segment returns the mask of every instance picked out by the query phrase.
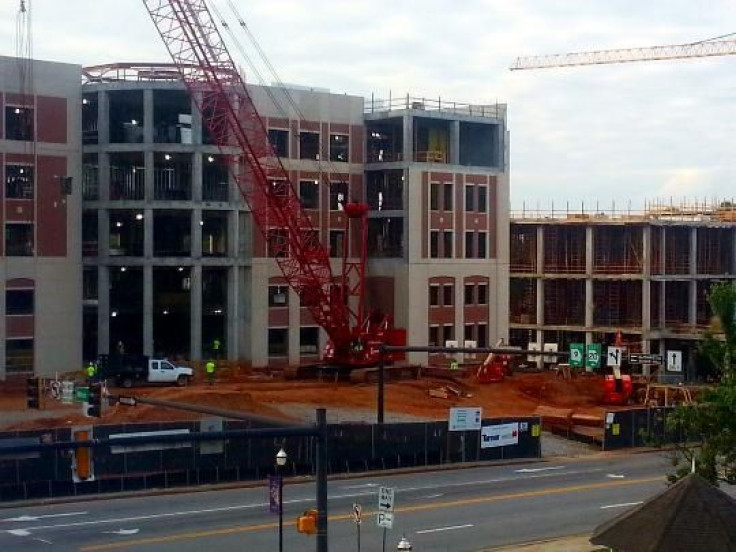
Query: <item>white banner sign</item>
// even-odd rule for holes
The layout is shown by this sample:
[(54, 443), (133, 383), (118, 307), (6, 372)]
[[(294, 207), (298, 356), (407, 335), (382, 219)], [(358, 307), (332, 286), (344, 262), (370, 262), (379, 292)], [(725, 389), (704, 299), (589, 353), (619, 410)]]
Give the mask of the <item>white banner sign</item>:
[(502, 424), (485, 426), (481, 428), (481, 448), (488, 448), (512, 445), (518, 444), (519, 432), (519, 422)]

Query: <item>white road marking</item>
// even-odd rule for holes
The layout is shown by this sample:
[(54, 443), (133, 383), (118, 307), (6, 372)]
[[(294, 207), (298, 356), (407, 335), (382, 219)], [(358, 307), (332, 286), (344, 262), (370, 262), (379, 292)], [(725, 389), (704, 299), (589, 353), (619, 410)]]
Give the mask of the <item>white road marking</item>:
[(137, 534), (140, 530), (136, 528), (137, 529), (120, 529), (116, 531), (105, 531), (102, 533), (107, 534), (128, 535), (132, 535)]
[(13, 529), (11, 530), (7, 530), (7, 532), (16, 536), (30, 536), (31, 532), (25, 529)]
[(516, 470), (514, 469), (515, 473), (531, 473), (547, 471), (564, 469), (566, 466), (553, 466), (555, 467), (533, 468), (527, 468)]
[(637, 505), (642, 504), (642, 500), (637, 502), (625, 503), (609, 505), (601, 506), (600, 509), (612, 509), (617, 508), (628, 507)]
[(40, 519), (47, 518), (62, 517), (84, 515), (89, 512), (70, 512), (68, 513), (51, 514), (43, 515), (24, 515), (12, 518), (7, 518), (0, 521), (7, 522), (25, 522), (36, 521)]
[(346, 486), (341, 487), (341, 488), (346, 489), (357, 489), (374, 488), (379, 487), (379, 483), (365, 483), (365, 484)]
[(616, 479), (621, 479), (625, 478), (625, 475), (621, 474), (612, 474), (610, 473), (606, 475), (608, 476), (606, 477)]
[(429, 499), (438, 498), (444, 496), (444, 494), (442, 493), (436, 493), (438, 494), (433, 494), (421, 497), (419, 497), (425, 499)]
[(52, 542), (44, 539), (38, 538), (34, 538), (33, 540), (42, 542), (46, 544), (50, 545), (54, 544)]
[(475, 526), (472, 524), (467, 524), (463, 525), (460, 525), (443, 527), (431, 529), (416, 531), (416, 534), (424, 534), (440, 532), (447, 531), (469, 528)]

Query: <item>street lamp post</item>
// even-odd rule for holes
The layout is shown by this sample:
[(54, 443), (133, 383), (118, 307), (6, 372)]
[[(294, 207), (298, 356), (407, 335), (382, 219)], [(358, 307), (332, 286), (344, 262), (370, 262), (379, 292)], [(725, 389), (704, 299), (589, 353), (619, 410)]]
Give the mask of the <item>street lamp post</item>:
[(279, 481), (279, 493), (278, 497), (279, 507), (279, 552), (283, 552), (283, 480), (282, 469), (287, 460), (287, 454), (282, 447), (276, 455), (277, 474)]

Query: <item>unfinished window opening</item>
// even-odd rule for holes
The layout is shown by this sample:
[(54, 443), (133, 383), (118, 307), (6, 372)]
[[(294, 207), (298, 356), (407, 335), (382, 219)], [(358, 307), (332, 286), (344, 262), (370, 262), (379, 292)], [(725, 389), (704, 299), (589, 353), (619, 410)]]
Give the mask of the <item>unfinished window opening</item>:
[(110, 200), (114, 201), (125, 200), (143, 200), (145, 196), (145, 166), (143, 153), (129, 152), (121, 152), (109, 154), (110, 170), (110, 188), (109, 192)]
[(698, 326), (702, 328), (707, 328), (711, 326), (712, 320), (714, 314), (708, 300), (709, 289), (716, 283), (710, 280), (701, 281), (703, 280), (697, 282), (697, 306), (696, 321)]
[[(125, 352), (131, 354), (141, 354), (143, 347), (143, 269), (139, 267), (114, 266), (109, 268), (109, 283), (110, 324), (109, 343), (110, 351), (116, 351), (118, 343), (122, 343)], [(154, 269), (154, 285), (159, 281), (155, 276), (158, 269)], [(154, 301), (161, 300), (154, 293)]]
[(594, 273), (611, 274), (641, 273), (643, 264), (642, 258), (643, 242), (643, 231), (642, 227), (618, 226), (597, 226), (593, 227), (594, 242), (593, 247), (594, 251), (593, 268)]
[(273, 129), (269, 129), (268, 132), (269, 139), (273, 152), (277, 157), (284, 158), (289, 158), (289, 130)]
[(202, 272), (202, 344), (203, 354), (209, 355), (213, 358), (227, 357), (227, 333), (226, 329), (227, 313), (228, 268), (217, 268), (203, 267)]
[(439, 326), (435, 325), (429, 326), (428, 340), (430, 346), (440, 346), (439, 337)]
[(329, 235), (329, 257), (342, 257), (343, 253), (345, 236), (345, 232), (342, 230), (330, 230)]
[(550, 273), (577, 274), (584, 274), (586, 269), (585, 251), (586, 247), (585, 228), (581, 226), (570, 226), (557, 225), (553, 226), (544, 226), (544, 271)]
[(330, 156), (330, 161), (335, 162), (349, 162), (349, 139), (348, 135), (340, 134), (331, 134), (329, 142)]
[(34, 289), (8, 289), (5, 293), (5, 307), (6, 315), (10, 316), (15, 315), (21, 316), (34, 314)]
[(33, 199), (35, 186), (34, 171), (33, 166), (27, 165), (6, 164), (5, 167), (5, 195), (6, 199)]
[(444, 284), (442, 287), (443, 290), (442, 295), (442, 306), (454, 306), (454, 284)]
[(84, 257), (96, 257), (98, 254), (98, 228), (99, 222), (97, 210), (84, 210), (82, 216), (82, 253)]
[(289, 256), (289, 244), (287, 231), (283, 229), (269, 229), (267, 232), (267, 244), (268, 256), (271, 258), (284, 258)]
[(445, 211), (452, 211), (454, 202), (454, 185), (451, 183), (445, 183), (443, 186), (443, 205), (442, 209)]
[(510, 322), (517, 324), (536, 324), (537, 312), (537, 282), (531, 278), (511, 278), (510, 283), (510, 295), (509, 299), (510, 315)]
[(437, 284), (431, 284), (429, 287), (429, 306), (434, 307), (440, 306), (439, 299), (439, 292), (440, 286)]
[(9, 339), (5, 341), (5, 370), (7, 374), (32, 373), (34, 370), (34, 339), (31, 338), (27, 339)]
[(188, 93), (184, 90), (153, 90), (154, 116), (154, 143), (169, 143), (192, 144), (192, 118), (191, 101)]
[(229, 100), (226, 94), (218, 93), (206, 93), (203, 95), (202, 116), (202, 143), (206, 145), (234, 145), (232, 137), (229, 132), (229, 125), (227, 124), (229, 108), (228, 104)]
[(319, 352), (319, 327), (300, 327), (300, 355), (317, 355)]
[(284, 284), (274, 285), (272, 284), (268, 286), (268, 303), (269, 307), (288, 307), (289, 299), (289, 287)]
[(209, 257), (223, 257), (228, 255), (228, 213), (224, 211), (203, 211), (201, 223), (202, 229), (202, 256)]
[(34, 232), (34, 225), (27, 223), (6, 223), (5, 228), (5, 255), (8, 257), (16, 257), (33, 256), (35, 251)]
[(690, 269), (690, 233), (691, 231), (689, 227), (665, 227), (663, 236), (664, 244), (664, 265), (666, 275), (688, 274)]
[(315, 210), (319, 209), (319, 182), (316, 180), (301, 180), (299, 183), (299, 195), (301, 204), (304, 209), (310, 209)]
[(650, 283), (650, 324), (652, 329), (657, 329), (662, 327), (661, 297), (663, 282), (652, 280)]
[(439, 231), (434, 230), (430, 232), (430, 258), (439, 258)]
[(535, 273), (537, 269), (537, 228), (533, 226), (514, 224), (511, 225), (510, 246), (510, 269), (512, 273)]
[(594, 281), (593, 288), (594, 316), (594, 325), (606, 327), (640, 327), (642, 323), (642, 283), (638, 281), (602, 280), (604, 281)]
[(544, 325), (568, 325), (583, 326), (585, 322), (585, 283), (583, 279), (550, 279), (544, 281)]
[(441, 345), (447, 347), (449, 341), (455, 341), (455, 329), (454, 325), (447, 324), (447, 325), (442, 326), (442, 335), (443, 337)]
[(342, 211), (345, 203), (348, 201), (348, 183), (340, 181), (341, 182), (331, 182), (330, 185), (329, 207), (331, 211)]
[(191, 154), (173, 153), (164, 153), (156, 152), (154, 156), (154, 199), (161, 201), (191, 201), (192, 177), (192, 159)]
[(5, 106), (5, 132), (4, 137), (6, 140), (27, 141), (34, 141), (34, 129), (35, 125), (33, 108), (20, 106)]
[(299, 136), (299, 158), (306, 160), (319, 160), (320, 135), (318, 132), (304, 131), (300, 131)]
[(209, 154), (203, 156), (202, 169), (202, 201), (208, 201), (227, 202), (229, 199), (229, 179), (230, 175), (228, 157), (224, 155)]
[(83, 145), (91, 145), (98, 144), (99, 140), (98, 129), (98, 93), (85, 93), (82, 98), (82, 141)]
[(451, 231), (445, 231), (442, 233), (443, 239), (443, 258), (453, 258), (453, 253), (454, 233)]
[(94, 153), (83, 153), (82, 178), (82, 199), (88, 201), (95, 201), (99, 199), (99, 175), (98, 154)]
[(403, 160), (403, 119), (399, 118), (379, 121), (366, 121), (366, 130), (367, 142), (366, 146), (367, 154), (367, 162), (372, 163), (395, 162)]
[(86, 266), (83, 270), (83, 299), (85, 302), (90, 301), (96, 302), (98, 298), (98, 272), (97, 267)]
[(403, 218), (399, 217), (392, 217), (388, 218), (372, 218), (368, 220), (368, 227), (367, 248), (369, 257), (384, 258), (402, 258), (404, 255), (404, 227)]
[(144, 102), (142, 90), (124, 90), (122, 91), (112, 91), (108, 92), (109, 104), (109, 123), (110, 143), (144, 143)]
[(665, 316), (664, 325), (667, 329), (677, 333), (686, 333), (690, 330), (689, 317), (690, 283), (687, 281), (667, 281), (662, 283), (665, 287)]
[(414, 159), (416, 162), (433, 163), (451, 163), (449, 150), (451, 121), (438, 120), (419, 117), (415, 117), (413, 121), (414, 127)]
[(487, 124), (461, 121), (459, 132), (459, 164), (466, 166), (495, 167), (500, 167), (500, 140), (501, 126), (497, 124)]
[[(139, 257), (144, 255), (144, 214), (142, 211), (130, 210), (109, 210), (109, 256), (134, 256)], [(162, 227), (162, 232), (166, 232), (166, 227)], [(171, 229), (171, 233), (177, 230)]]
[(153, 255), (159, 257), (191, 257), (191, 227), (192, 219), (190, 211), (182, 210), (154, 210)]
[(439, 183), (430, 183), (430, 210), (435, 211), (439, 211), (440, 195), (439, 191), (440, 185)]
[(191, 275), (189, 266), (177, 267), (153, 267), (153, 292), (154, 302), (153, 331), (154, 349), (157, 356), (173, 358), (189, 356), (189, 345), (191, 341), (190, 329), (191, 303)]
[(395, 171), (372, 171), (367, 173), (366, 194), (368, 203), (372, 211), (403, 210), (404, 173), (400, 170)]
[(476, 285), (472, 283), (464, 283), (464, 304), (467, 306), (476, 304), (476, 296), (475, 298)]
[(697, 273), (712, 275), (731, 274), (734, 265), (733, 261), (734, 251), (734, 233), (732, 228), (711, 228), (701, 227), (697, 229)]

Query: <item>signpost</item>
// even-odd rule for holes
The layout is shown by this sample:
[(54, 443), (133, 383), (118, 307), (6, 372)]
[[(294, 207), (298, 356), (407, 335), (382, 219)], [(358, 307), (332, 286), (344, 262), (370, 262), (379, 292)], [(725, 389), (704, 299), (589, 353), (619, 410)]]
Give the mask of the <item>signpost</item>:
[(664, 359), (663, 355), (658, 354), (644, 353), (630, 353), (628, 357), (629, 364), (664, 364)]
[(610, 367), (620, 367), (623, 355), (623, 350), (621, 347), (609, 346), (607, 352), (606, 365)]
[(585, 360), (584, 357), (585, 349), (585, 345), (581, 343), (570, 343), (570, 354), (569, 363), (571, 368), (583, 368)]
[(667, 353), (667, 370), (674, 372), (682, 372), (682, 351), (676, 350), (668, 350)]
[(601, 345), (597, 343), (592, 343), (587, 345), (587, 350), (585, 362), (586, 370), (588, 371), (592, 371), (600, 368), (601, 362)]
[(471, 408), (450, 408), (448, 426), (448, 431), (476, 431), (481, 429), (482, 412), (482, 408), (478, 407), (473, 407)]
[(353, 504), (353, 518), (356, 525), (357, 533), (357, 551), (360, 552), (361, 548), (361, 530), (362, 512), (362, 508), (360, 504)]
[(383, 487), (379, 487), (378, 502), (378, 508), (377, 525), (383, 528), (383, 551), (385, 552), (386, 542), (386, 529), (392, 529), (393, 525), (394, 500), (395, 494), (395, 488)]

